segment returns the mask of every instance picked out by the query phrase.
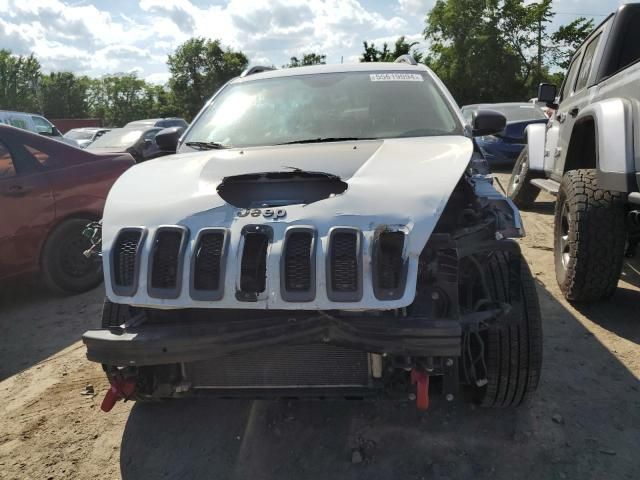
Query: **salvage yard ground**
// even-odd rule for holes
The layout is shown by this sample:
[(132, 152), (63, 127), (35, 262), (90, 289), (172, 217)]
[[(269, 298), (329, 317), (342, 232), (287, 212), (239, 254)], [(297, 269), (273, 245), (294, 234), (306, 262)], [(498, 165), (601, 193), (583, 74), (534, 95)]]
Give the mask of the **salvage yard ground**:
[[(243, 479), (443, 479), (447, 478), (536, 479), (640, 479), (640, 262), (627, 264), (616, 296), (611, 302), (577, 309), (564, 301), (555, 282), (552, 248), (553, 198), (541, 195), (535, 211), (523, 213), (528, 236), (522, 241), (523, 251), (537, 281), (544, 325), (544, 360), (541, 385), (530, 406), (517, 410), (484, 410), (459, 402), (448, 404), (439, 396), (432, 397), (432, 408), (426, 413), (417, 412), (411, 403), (344, 401), (318, 402), (192, 400), (148, 405), (118, 404), (109, 415), (98, 408), (108, 386), (99, 366), (87, 361), (79, 338), (86, 329), (98, 326), (103, 293), (101, 288), (83, 295), (61, 298), (22, 287), (2, 288), (0, 300), (0, 477), (8, 479), (180, 478)], [(508, 174), (499, 175), (505, 186)]]

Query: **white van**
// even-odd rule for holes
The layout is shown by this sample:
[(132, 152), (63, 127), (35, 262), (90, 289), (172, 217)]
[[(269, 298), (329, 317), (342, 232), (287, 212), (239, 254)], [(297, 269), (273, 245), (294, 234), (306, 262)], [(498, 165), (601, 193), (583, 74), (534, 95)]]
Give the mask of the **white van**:
[(73, 146), (78, 146), (77, 141), (64, 137), (61, 133), (54, 125), (41, 115), (28, 113), (0, 110), (0, 123), (9, 125), (36, 133), (61, 141)]

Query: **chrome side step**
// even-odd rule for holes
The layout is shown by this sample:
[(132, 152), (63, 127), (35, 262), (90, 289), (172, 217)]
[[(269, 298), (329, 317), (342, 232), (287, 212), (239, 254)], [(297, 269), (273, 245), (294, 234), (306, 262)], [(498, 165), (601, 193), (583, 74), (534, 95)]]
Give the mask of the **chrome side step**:
[(558, 194), (560, 183), (550, 179), (533, 179), (529, 182), (535, 186), (555, 196)]

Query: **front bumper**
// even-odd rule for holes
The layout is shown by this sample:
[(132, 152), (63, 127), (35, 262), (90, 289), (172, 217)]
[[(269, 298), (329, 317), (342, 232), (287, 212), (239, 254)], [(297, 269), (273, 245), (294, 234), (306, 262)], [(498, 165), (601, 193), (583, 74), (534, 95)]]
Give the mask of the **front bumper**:
[(280, 316), (247, 320), (237, 320), (158, 323), (145, 323), (132, 327), (89, 330), (81, 337), (87, 348), (87, 358), (92, 361), (114, 366), (144, 366), (191, 362), (210, 359), (244, 351), (251, 351), (277, 345), (315, 343), (327, 343), (373, 353), (385, 353), (395, 355), (442, 357), (461, 355), (462, 334), (466, 326), (495, 321), (503, 312), (497, 309), (463, 315), (457, 320), (422, 317), (364, 316), (338, 317), (321, 313), (308, 317)]

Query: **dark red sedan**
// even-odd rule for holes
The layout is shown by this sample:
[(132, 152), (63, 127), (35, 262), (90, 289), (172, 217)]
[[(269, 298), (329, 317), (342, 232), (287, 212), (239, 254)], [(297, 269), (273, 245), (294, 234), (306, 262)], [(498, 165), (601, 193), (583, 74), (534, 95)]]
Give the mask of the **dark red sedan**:
[(0, 125), (0, 281), (23, 274), (40, 272), (45, 284), (52, 289), (68, 293), (82, 292), (95, 287), (102, 281), (101, 265), (94, 259), (86, 258), (82, 253), (92, 245), (81, 233), (88, 222), (100, 219), (108, 191), (119, 175), (135, 163), (129, 154), (94, 154), (45, 137), (5, 125)]

